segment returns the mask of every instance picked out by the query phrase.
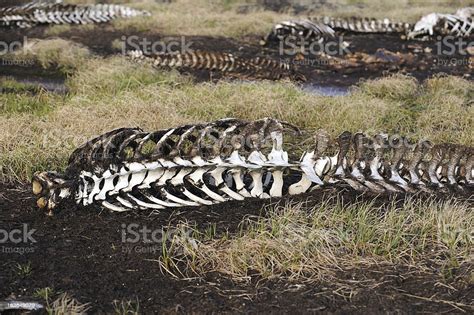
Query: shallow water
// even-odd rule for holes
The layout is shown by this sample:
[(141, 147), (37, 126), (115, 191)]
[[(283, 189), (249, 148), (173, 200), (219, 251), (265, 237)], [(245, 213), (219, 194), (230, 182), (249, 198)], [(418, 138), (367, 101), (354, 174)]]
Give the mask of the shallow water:
[(28, 78), (15, 78), (15, 80), (21, 83), (34, 85), (53, 93), (64, 94), (67, 92), (67, 86), (66, 88), (64, 79), (58, 78), (50, 78), (34, 77), (30, 77)]
[(350, 94), (350, 87), (341, 86), (321, 85), (307, 84), (303, 86), (303, 90), (313, 94), (321, 95), (326, 96), (345, 96)]

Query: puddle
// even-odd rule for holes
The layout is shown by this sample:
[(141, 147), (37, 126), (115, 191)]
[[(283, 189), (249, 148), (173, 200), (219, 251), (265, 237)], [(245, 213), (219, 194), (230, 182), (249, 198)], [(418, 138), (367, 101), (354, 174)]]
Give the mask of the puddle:
[[(41, 89), (54, 93), (62, 94), (66, 94), (68, 90), (65, 84), (66, 78), (64, 74), (54, 70), (48, 70), (37, 66), (25, 67), (13, 65), (0, 66), (0, 88), (2, 87), (1, 82), (5, 80), (7, 81), (11, 80), (25, 85), (25, 90), (28, 90), (34, 93)], [(5, 87), (6, 87), (5, 91), (9, 91), (7, 83)]]
[[(0, 82), (2, 79), (9, 80), (13, 80), (19, 83), (25, 84), (34, 89), (38, 88), (43, 89), (49, 92), (60, 94), (66, 94), (68, 90), (67, 89), (64, 78), (51, 78), (28, 76), (27, 77), (14, 75), (9, 75), (7, 76), (0, 76)], [(6, 88), (5, 91), (9, 91)]]
[(327, 86), (319, 85), (307, 84), (303, 86), (303, 90), (312, 94), (315, 94), (325, 96), (345, 96), (350, 94), (350, 87), (344, 86), (335, 86), (325, 85)]
[(17, 78), (13, 77), (15, 80), (21, 83), (37, 86), (50, 92), (61, 94), (66, 94), (67, 92), (67, 88), (66, 88), (64, 79), (60, 78), (45, 78), (37, 77), (21, 78)]

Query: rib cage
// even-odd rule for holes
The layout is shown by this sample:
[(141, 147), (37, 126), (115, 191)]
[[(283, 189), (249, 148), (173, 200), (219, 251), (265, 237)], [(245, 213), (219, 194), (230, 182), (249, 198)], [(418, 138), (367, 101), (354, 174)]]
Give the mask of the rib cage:
[(200, 51), (192, 51), (183, 53), (163, 54), (146, 55), (141, 51), (135, 50), (128, 53), (133, 61), (150, 63), (155, 67), (166, 67), (183, 69), (218, 71), (230, 76), (234, 75), (243, 78), (251, 78), (277, 80), (287, 78), (297, 80), (304, 80), (303, 76), (298, 74), (290, 64), (263, 57), (247, 58), (234, 56), (233, 54), (227, 53)]
[(134, 9), (121, 5), (107, 4), (85, 5), (78, 5), (58, 3), (51, 3), (33, 2), (22, 6), (10, 7), (0, 9), (0, 27), (13, 27), (28, 28), (36, 25), (55, 24), (78, 24), (101, 23), (108, 22), (117, 18), (127, 18), (139, 16), (150, 15), (148, 12)]
[(283, 134), (290, 130), (292, 134), (301, 134), (297, 127), (269, 118), (251, 122), (234, 119), (224, 119), (205, 124), (189, 125), (149, 133), (136, 128), (117, 129), (92, 140), (72, 153), (65, 175), (45, 172), (36, 174), (33, 180), (33, 192), (39, 196), (38, 206), (51, 210), (68, 198), (82, 205), (99, 204), (113, 211), (171, 208), (175, 207), (209, 205), (232, 200), (243, 200), (247, 198), (266, 198), (300, 194), (328, 185), (346, 186), (358, 191), (378, 194), (416, 192), (448, 192), (472, 195), (474, 186), (474, 148), (453, 144), (434, 145), (427, 141), (413, 143), (402, 137), (390, 137), (382, 133), (371, 137), (359, 133), (344, 132), (332, 143), (325, 131), (319, 131), (314, 135), (315, 143), (313, 148), (304, 152), (300, 159), (296, 159), (283, 149)]

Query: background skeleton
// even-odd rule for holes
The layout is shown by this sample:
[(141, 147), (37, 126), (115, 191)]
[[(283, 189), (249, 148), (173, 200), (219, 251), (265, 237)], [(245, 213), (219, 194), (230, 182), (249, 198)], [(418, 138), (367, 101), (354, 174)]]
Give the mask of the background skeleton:
[(0, 8), (0, 27), (15, 27), (26, 28), (38, 25), (57, 24), (79, 24), (102, 23), (110, 21), (119, 18), (127, 18), (141, 16), (147, 16), (151, 13), (141, 10), (137, 10), (122, 5), (106, 4), (83, 5), (63, 4), (62, 1), (49, 1), (45, 2), (39, 1), (35, 1), (24, 5), (4, 8)]

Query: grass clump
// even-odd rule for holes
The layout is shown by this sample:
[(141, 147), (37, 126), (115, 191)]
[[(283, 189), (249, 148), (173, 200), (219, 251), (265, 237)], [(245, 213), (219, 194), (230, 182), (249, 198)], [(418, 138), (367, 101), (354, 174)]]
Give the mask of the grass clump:
[(57, 95), (53, 95), (48, 93), (43, 90), (39, 89), (37, 93), (33, 94), (28, 92), (11, 93), (5, 94), (0, 94), (0, 114), (10, 115), (14, 113), (32, 113), (38, 116), (42, 116), (49, 112), (52, 108), (53, 104), (57, 104), (61, 103), (61, 98)]
[(376, 80), (370, 80), (360, 83), (357, 90), (369, 96), (378, 98), (404, 102), (413, 102), (417, 97), (420, 91), (419, 85), (416, 78), (400, 74), (396, 74), (389, 77)]
[(53, 69), (58, 70), (64, 74), (70, 74), (79, 69), (91, 56), (89, 49), (77, 43), (67, 40), (59, 38), (52, 38), (48, 39), (29, 39), (24, 43), (22, 48), (15, 51), (4, 56), (4, 59), (12, 63), (27, 62), (30, 64), (36, 64), (45, 69)]
[(32, 84), (19, 82), (8, 78), (0, 78), (0, 114), (6, 115), (14, 113), (34, 113), (39, 115), (43, 115), (48, 112), (51, 108), (50, 104), (54, 102), (50, 99), (56, 99), (58, 96), (45, 93), (45, 91), (41, 88)]
[(0, 93), (12, 93), (33, 92), (38, 92), (39, 90), (36, 86), (32, 84), (19, 82), (13, 79), (14, 78), (4, 77), (5, 78), (0, 78)]
[(319, 280), (333, 276), (337, 270), (347, 270), (363, 266), (373, 266), (383, 264), (402, 264), (421, 269), (430, 268), (437, 270), (460, 265), (469, 262), (473, 244), (472, 231), (474, 216), (468, 203), (459, 202), (452, 200), (444, 201), (407, 199), (401, 206), (394, 203), (381, 207), (376, 207), (370, 201), (343, 205), (337, 200), (327, 201), (317, 206), (308, 207), (301, 203), (288, 203), (269, 209), (267, 217), (251, 218), (244, 221), (241, 233), (233, 238), (227, 235), (223, 238), (204, 239), (205, 234), (201, 233), (202, 238), (189, 238), (190, 233), (174, 236), (161, 259), (161, 267), (170, 273), (177, 274), (196, 273), (200, 275), (215, 271), (225, 274), (237, 280), (247, 279), (251, 275), (257, 275), (264, 278), (282, 277), (294, 280)]
[(135, 302), (128, 300), (127, 301), (121, 300), (120, 302), (118, 301), (114, 301), (113, 304), (114, 310), (114, 314), (121, 315), (136, 315), (140, 314), (139, 309), (139, 304), (138, 300)]
[(46, 311), (48, 315), (60, 315), (69, 314), (80, 315), (87, 314), (89, 308), (89, 304), (83, 304), (68, 294), (63, 292), (58, 298), (51, 302), (47, 301)]
[(46, 301), (49, 301), (50, 295), (51, 297), (54, 293), (54, 291), (53, 289), (49, 287), (44, 287), (46, 288), (42, 288), (35, 290), (35, 292), (33, 294), (34, 297), (42, 299)]
[(31, 262), (26, 262), (28, 263), (22, 264), (18, 263), (15, 268), (16, 274), (21, 278), (25, 278), (31, 275), (32, 271)]

